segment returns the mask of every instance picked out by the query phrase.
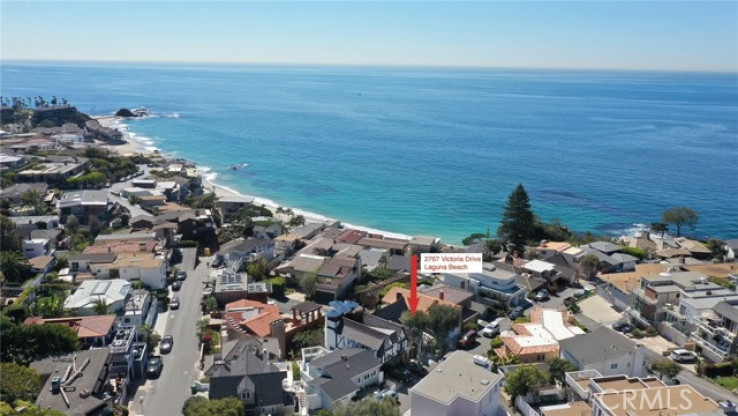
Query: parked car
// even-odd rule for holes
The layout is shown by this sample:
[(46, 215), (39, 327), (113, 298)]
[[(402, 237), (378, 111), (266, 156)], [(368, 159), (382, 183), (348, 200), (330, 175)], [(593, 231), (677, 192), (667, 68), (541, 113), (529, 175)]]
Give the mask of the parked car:
[(398, 396), (397, 392), (394, 387), (390, 387), (383, 390), (378, 390), (378, 391), (374, 393), (374, 397), (379, 400), (383, 400), (385, 398), (397, 398)]
[(563, 303), (565, 306), (569, 306), (573, 304), (576, 300), (577, 299), (571, 296), (569, 297), (564, 298)]
[(500, 333), (500, 325), (503, 319), (504, 318), (498, 318), (484, 326), (481, 332), (483, 336), (488, 337), (494, 337)]
[(161, 356), (150, 356), (148, 362), (146, 370), (146, 375), (149, 379), (158, 378), (163, 368), (163, 362)]
[(170, 303), (170, 309), (176, 310), (174, 309), (179, 309), (180, 305), (180, 301), (179, 297), (173, 297)]
[(413, 378), (413, 374), (406, 368), (402, 368), (398, 367), (393, 369), (389, 372), (389, 378), (402, 382), (408, 382)]
[(171, 286), (173, 291), (179, 291), (181, 288), (181, 282), (179, 281), (175, 281)]
[(165, 354), (170, 353), (173, 347), (173, 336), (171, 335), (165, 335), (162, 339), (159, 346), (159, 350), (161, 354)]
[(476, 331), (472, 330), (471, 330), (466, 333), (459, 339), (457, 343), (457, 347), (461, 349), (468, 349), (475, 341), (478, 335)]
[(627, 323), (621, 322), (619, 322), (612, 325), (613, 329), (619, 332), (625, 333), (629, 333), (633, 331), (633, 326)]
[(204, 298), (212, 296), (213, 292), (213, 288), (209, 287), (207, 287), (203, 289), (202, 295)]
[(177, 280), (183, 281), (184, 280), (187, 278), (187, 274), (186, 271), (180, 270), (179, 270), (177, 274)]
[(684, 349), (674, 349), (670, 354), (670, 358), (676, 362), (692, 362), (696, 360), (698, 356), (695, 352)]
[(549, 298), (549, 294), (548, 290), (544, 289), (540, 289), (535, 296), (535, 300), (538, 301), (543, 301)]
[(509, 313), (509, 317), (511, 320), (515, 320), (519, 317), (523, 316), (523, 312), (524, 310), (522, 306), (516, 306), (516, 307), (512, 309)]
[(421, 364), (417, 362), (411, 362), (406, 366), (408, 370), (409, 370), (414, 374), (419, 377), (423, 377), (427, 375), (428, 371)]

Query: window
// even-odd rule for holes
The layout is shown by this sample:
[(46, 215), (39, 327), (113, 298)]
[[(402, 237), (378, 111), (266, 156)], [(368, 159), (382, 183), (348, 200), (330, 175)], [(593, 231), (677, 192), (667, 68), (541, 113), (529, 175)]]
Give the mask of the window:
[(613, 363), (610, 368), (613, 369), (617, 369), (618, 365), (617, 363)]

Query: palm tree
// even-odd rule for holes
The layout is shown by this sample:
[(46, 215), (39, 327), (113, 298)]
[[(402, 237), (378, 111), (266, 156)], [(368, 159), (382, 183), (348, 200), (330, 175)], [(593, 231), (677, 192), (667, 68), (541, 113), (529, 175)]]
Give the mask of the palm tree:
[(0, 268), (7, 281), (22, 283), (31, 273), (31, 266), (24, 254), (15, 250), (14, 252), (0, 252)]
[(203, 318), (196, 323), (196, 333), (201, 342), (202, 342), (203, 337), (207, 332), (209, 328), (209, 319), (205, 318)]
[(101, 296), (99, 296), (97, 300), (93, 302), (93, 311), (94, 311), (96, 315), (104, 315), (108, 313), (108, 305), (106, 299)]

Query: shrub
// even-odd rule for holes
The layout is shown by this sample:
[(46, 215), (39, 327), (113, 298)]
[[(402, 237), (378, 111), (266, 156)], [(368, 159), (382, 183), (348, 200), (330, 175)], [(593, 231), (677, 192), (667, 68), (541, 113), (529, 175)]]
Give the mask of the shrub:
[(286, 278), (279, 276), (266, 280), (272, 284), (272, 289), (274, 296), (284, 296), (286, 288)]
[(632, 333), (633, 337), (637, 339), (640, 339), (644, 337), (645, 335), (644, 331), (643, 331), (639, 329), (634, 329)]
[(490, 348), (494, 349), (502, 347), (504, 343), (500, 336), (497, 336), (490, 340)]
[(197, 247), (198, 244), (197, 241), (189, 240), (180, 240), (179, 244), (178, 242), (178, 247), (183, 248), (188, 248)]
[(733, 375), (734, 369), (732, 363), (728, 362), (727, 363), (713, 364), (706, 364), (704, 367), (704, 375), (709, 378), (724, 377), (728, 377)]
[(622, 252), (629, 255), (636, 257), (640, 260), (642, 260), (648, 257), (648, 253), (646, 250), (633, 247), (623, 247)]

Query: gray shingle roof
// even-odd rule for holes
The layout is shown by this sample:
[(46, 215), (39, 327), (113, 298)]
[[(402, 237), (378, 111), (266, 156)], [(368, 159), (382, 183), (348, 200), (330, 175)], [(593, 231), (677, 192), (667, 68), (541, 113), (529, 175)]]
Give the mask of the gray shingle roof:
[(264, 246), (275, 243), (271, 240), (267, 239), (236, 239), (238, 240), (233, 240), (221, 246), (219, 252), (221, 254), (233, 252), (248, 252), (256, 248)]
[(635, 348), (636, 344), (632, 341), (611, 329), (605, 326), (600, 326), (588, 334), (577, 336), (564, 340), (560, 341), (561, 348), (567, 351), (571, 356), (577, 360), (580, 366), (601, 362), (604, 360), (624, 355), (631, 351)]
[(369, 350), (359, 349), (349, 349), (345, 350), (336, 350), (311, 361), (310, 366), (316, 368), (321, 369), (323, 376), (313, 379), (308, 383), (322, 388), (325, 392), (332, 400), (336, 400), (359, 390), (359, 387), (354, 383), (353, 378), (374, 368), (379, 368), (381, 364), (379, 360), (373, 356)]
[(713, 309), (715, 312), (731, 320), (731, 321), (738, 322), (738, 305), (732, 304), (726, 301), (720, 301)]

